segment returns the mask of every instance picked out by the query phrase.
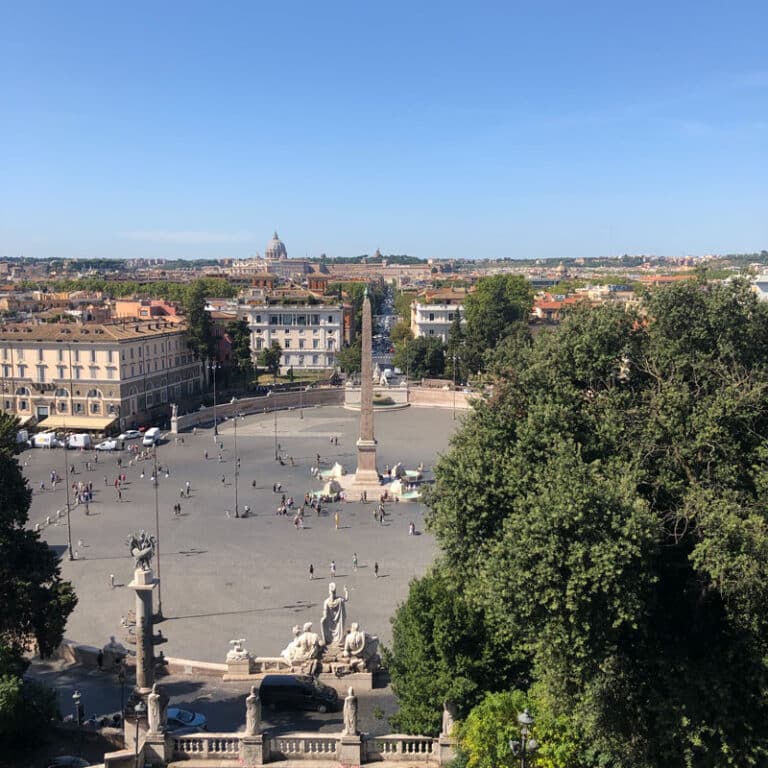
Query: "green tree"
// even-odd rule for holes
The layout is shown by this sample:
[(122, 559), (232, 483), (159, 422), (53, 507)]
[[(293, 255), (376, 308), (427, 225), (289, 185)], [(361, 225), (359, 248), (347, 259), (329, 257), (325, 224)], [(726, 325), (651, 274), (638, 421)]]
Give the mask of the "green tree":
[(482, 369), (484, 353), (496, 347), (499, 341), (508, 334), (512, 324), (519, 321), (527, 321), (530, 315), (533, 299), (532, 289), (526, 279), (519, 275), (502, 274), (479, 279), (475, 291), (468, 294), (464, 303), (464, 315), (466, 319), (466, 336), (465, 353), (466, 363), (470, 371), (476, 372)]
[(768, 762), (768, 652), (768, 307), (758, 302), (745, 282), (711, 287), (693, 281), (652, 292), (642, 318), (615, 307), (577, 308), (558, 329), (543, 332), (516, 354), (514, 375), (499, 376), (492, 397), (477, 406), (437, 467), (427, 523), (437, 537), (460, 598), (483, 618), (483, 637), (493, 637), (499, 645), (492, 657), (479, 639), (474, 654), (491, 668), (508, 669), (517, 662), (529, 665), (531, 679), (523, 685), (490, 679), (490, 693), (517, 687), (546, 704), (548, 766), (654, 768), (663, 764), (707, 767), (758, 765)]
[(336, 356), (336, 363), (343, 372), (348, 374), (360, 372), (361, 368), (362, 353), (361, 350), (361, 338), (359, 335), (353, 343), (339, 350)]
[(207, 292), (205, 283), (201, 280), (196, 280), (190, 286), (184, 300), (184, 308), (188, 325), (188, 346), (198, 358), (203, 359), (213, 357), (215, 353), (215, 338), (212, 328), (212, 323), (210, 315), (205, 309)]
[(278, 341), (272, 341), (271, 345), (262, 349), (259, 356), (258, 363), (262, 366), (273, 376), (274, 381), (279, 373), (282, 358), (283, 350)]
[(231, 342), (233, 361), (244, 382), (247, 382), (254, 374), (254, 369), (251, 351), (251, 337), (250, 330), (247, 319), (243, 318), (237, 321), (234, 321), (228, 324), (226, 330)]
[(416, 298), (416, 291), (399, 291), (395, 294), (394, 301), (394, 306), (395, 312), (401, 321), (410, 327), (411, 321), (411, 304)]
[(414, 378), (433, 377), (439, 377), (443, 375), (445, 368), (445, 356), (443, 344), (439, 337), (425, 337), (421, 336), (409, 341), (405, 339), (396, 346), (393, 361), (394, 365)]
[(5, 413), (0, 415), (0, 607), (0, 733), (0, 740), (14, 734), (20, 739), (26, 731), (17, 729), (20, 713), (28, 714), (43, 701), (31, 688), (22, 682), (22, 674), (27, 665), (25, 653), (35, 643), (42, 657), (50, 656), (61, 641), (67, 619), (77, 602), (70, 583), (61, 580), (58, 558), (37, 533), (26, 528), (31, 494), (16, 457), (16, 435), (19, 425), (18, 419)]
[(414, 337), (409, 325), (402, 321), (398, 321), (393, 327), (390, 333), (390, 337), (394, 345), (397, 345), (405, 341), (405, 339), (412, 340)]

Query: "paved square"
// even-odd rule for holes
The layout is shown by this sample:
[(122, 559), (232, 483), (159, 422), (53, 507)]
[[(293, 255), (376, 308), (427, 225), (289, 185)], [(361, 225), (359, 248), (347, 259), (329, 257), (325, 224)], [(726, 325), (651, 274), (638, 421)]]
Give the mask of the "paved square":
[[(283, 454), (294, 457), (295, 466), (280, 466), (274, 459), (274, 415), (249, 415), (237, 422), (237, 447), (240, 458), (239, 508), (250, 505), (252, 517), (241, 519), (228, 518), (225, 511), (234, 509), (234, 429), (231, 420), (220, 426), (220, 440), (214, 441), (212, 428), (182, 435), (184, 443), (175, 444), (171, 435), (158, 447), (158, 463), (171, 469), (169, 478), (160, 472), (158, 495), (159, 503), (163, 622), (159, 627), (169, 640), (162, 648), (167, 656), (222, 662), (232, 638), (246, 637), (246, 647), (257, 655), (276, 656), (291, 641), (291, 625), (313, 620), (318, 630), (323, 601), (327, 595), (330, 561), (336, 560), (338, 588), (349, 588), (348, 618), (388, 643), (391, 639), (390, 618), (397, 604), (405, 598), (410, 579), (424, 573), (436, 554), (433, 538), (423, 532), (423, 507), (412, 503), (388, 504), (385, 525), (374, 522), (374, 504), (348, 503), (327, 505), (321, 518), (308, 511), (304, 530), (296, 530), (292, 517), (275, 515), (281, 496), (272, 492), (273, 483), (280, 482), (284, 492), (301, 504), (305, 492), (321, 486), (309, 473), (318, 452), (326, 469), (337, 460), (353, 472), (359, 415), (336, 406), (277, 413), (277, 439)], [(66, 639), (101, 646), (112, 635), (122, 639), (121, 617), (133, 607), (133, 592), (123, 586), (131, 580), (133, 565), (125, 540), (131, 530), (155, 531), (155, 493), (151, 481), (152, 461), (139, 462), (127, 469), (128, 452), (102, 453), (94, 464), (95, 452), (31, 449), (20, 456), (34, 493), (30, 523), (40, 522), (66, 505), (63, 484), (52, 493), (48, 477), (53, 468), (64, 478), (64, 461), (77, 468), (72, 481), (93, 481), (95, 494), (88, 517), (81, 505), (71, 513), (72, 537), (78, 561), (62, 560), (62, 575), (73, 582), (80, 601), (67, 626)], [(401, 460), (410, 469), (422, 462), (428, 470), (447, 448), (448, 438), (458, 424), (449, 409), (409, 409), (376, 415), (379, 469)], [(42, 535), (53, 547), (67, 547), (66, 520), (46, 528)], [(113, 487), (120, 455), (128, 483), (119, 502)], [(191, 497), (179, 498), (187, 480), (191, 485)], [(414, 521), (418, 535), (407, 535), (410, 521)], [(339, 531), (334, 526), (334, 511), (341, 513)], [(176, 519), (172, 506), (182, 504), (182, 515)], [(357, 572), (351, 566), (355, 551), (360, 561)], [(315, 580), (309, 581), (309, 563), (314, 564)], [(379, 578), (374, 577), (373, 562), (379, 562)], [(109, 587), (110, 573), (120, 587)]]

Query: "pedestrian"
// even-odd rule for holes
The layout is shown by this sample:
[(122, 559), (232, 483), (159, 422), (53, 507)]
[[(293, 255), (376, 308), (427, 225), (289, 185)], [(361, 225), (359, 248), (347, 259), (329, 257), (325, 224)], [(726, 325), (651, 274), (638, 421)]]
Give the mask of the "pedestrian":
[(376, 578), (378, 578), (379, 572), (379, 565), (377, 561), (375, 561), (374, 566), (374, 573)]
[(289, 456), (289, 462), (292, 469), (295, 465), (293, 456)]
[(103, 651), (99, 649), (96, 660), (98, 670), (102, 672), (103, 666)]
[(334, 560), (332, 560), (330, 564), (330, 572), (331, 578), (335, 578), (336, 576), (336, 565)]
[(118, 491), (118, 501), (122, 502), (122, 492), (119, 488)]
[(409, 525), (408, 535), (414, 535), (415, 531), (415, 526), (414, 522), (410, 522)]
[(106, 474), (104, 477), (104, 482), (106, 488), (108, 485), (108, 478)]
[(204, 459), (207, 460), (208, 460), (209, 456), (208, 457), (208, 452), (206, 449), (204, 452)]
[(191, 485), (189, 481), (187, 481), (185, 485), (186, 492), (186, 496), (189, 497), (191, 488)]
[(314, 580), (314, 568), (312, 563), (310, 563), (309, 566), (309, 578), (310, 580)]
[(221, 477), (221, 482), (223, 486), (225, 483), (225, 477), (223, 474)]
[(356, 552), (354, 552), (353, 555), (352, 560), (353, 570), (356, 572), (358, 569), (358, 556)]
[(339, 528), (340, 516), (338, 510), (334, 512), (334, 516), (335, 528), (337, 531)]
[(113, 590), (115, 586), (115, 576), (114, 574), (110, 574), (109, 579), (110, 586)]
[(143, 469), (142, 470), (140, 474), (140, 478), (143, 479), (144, 479), (145, 475), (145, 473)]
[(45, 491), (45, 485), (44, 481), (41, 481), (40, 486), (40, 491), (43, 492)]

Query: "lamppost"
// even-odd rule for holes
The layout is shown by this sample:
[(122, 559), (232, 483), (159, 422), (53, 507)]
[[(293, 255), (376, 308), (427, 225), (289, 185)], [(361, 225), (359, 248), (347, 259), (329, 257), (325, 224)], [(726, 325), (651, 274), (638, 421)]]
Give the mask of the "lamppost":
[(274, 455), (275, 461), (279, 460), (278, 444), (277, 437), (277, 411), (276, 404), (273, 400), (274, 433)]
[(218, 435), (216, 412), (216, 371), (222, 367), (218, 361), (210, 361), (208, 366), (212, 373), (213, 379), (213, 406), (214, 424), (213, 435), (215, 440)]
[(453, 358), (453, 419), (455, 422), (456, 416), (456, 370), (457, 356), (454, 351)]
[[(68, 558), (71, 562), (74, 560), (72, 544), (70, 510), (70, 492), (68, 458), (65, 447), (63, 450), (65, 461), (65, 480), (66, 502), (67, 531), (68, 535)], [(64, 445), (66, 446), (66, 433), (64, 436)]]
[(237, 425), (239, 416), (236, 412), (234, 415), (234, 482), (235, 504), (235, 517), (239, 519), (238, 496), (238, 486), (239, 466), (239, 462), (237, 442)]
[(143, 700), (139, 700), (139, 702), (135, 705), (134, 709), (136, 726), (135, 731), (135, 768), (139, 768), (139, 723), (146, 710), (146, 706)]
[(125, 668), (124, 663), (121, 659), (118, 671), (117, 677), (120, 687), (120, 713), (121, 723), (124, 718), (124, 714), (125, 704), (124, 700), (125, 688), (124, 686), (125, 682)]
[(531, 730), (535, 722), (534, 718), (530, 714), (526, 708), (522, 713), (518, 714), (517, 720), (520, 727), (520, 740), (510, 739), (509, 743), (510, 749), (515, 757), (520, 757), (520, 762), (521, 768), (527, 768), (528, 762), (528, 757), (533, 755), (539, 747), (538, 743), (532, 735)]
[(156, 616), (157, 620), (161, 621), (163, 619), (161, 585), (162, 585), (161, 574), (160, 545), (159, 503), (159, 480), (157, 456), (157, 445), (155, 445), (153, 450), (154, 464), (154, 482), (156, 535), (155, 550), (157, 557), (158, 600), (158, 608)]

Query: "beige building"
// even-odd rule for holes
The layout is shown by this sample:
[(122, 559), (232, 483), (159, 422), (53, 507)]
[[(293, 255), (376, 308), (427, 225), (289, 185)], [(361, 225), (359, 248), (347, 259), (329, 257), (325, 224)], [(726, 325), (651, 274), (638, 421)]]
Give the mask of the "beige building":
[(438, 289), (426, 291), (418, 300), (411, 303), (411, 321), (410, 326), (414, 337), (427, 336), (435, 336), (447, 343), (449, 332), (458, 314), (464, 324), (463, 304), (467, 294), (465, 289)]
[(41, 427), (101, 431), (111, 428), (126, 429), (150, 422), (165, 423), (169, 419), (170, 404), (202, 393), (202, 366), (188, 349), (185, 325), (164, 322), (125, 322), (118, 324), (78, 324), (70, 323), (18, 324), (10, 323), (0, 327), (0, 367), (3, 411), (17, 415), (23, 422), (36, 421)]
[(339, 304), (311, 303), (270, 303), (266, 301), (238, 307), (238, 317), (247, 319), (250, 327), (252, 355), (255, 362), (262, 349), (270, 347), (273, 341), (277, 341), (282, 348), (281, 373), (286, 373), (292, 366), (295, 371), (304, 370), (319, 371), (333, 369), (336, 364), (336, 354), (343, 344), (345, 307)]

